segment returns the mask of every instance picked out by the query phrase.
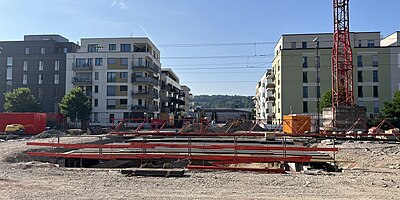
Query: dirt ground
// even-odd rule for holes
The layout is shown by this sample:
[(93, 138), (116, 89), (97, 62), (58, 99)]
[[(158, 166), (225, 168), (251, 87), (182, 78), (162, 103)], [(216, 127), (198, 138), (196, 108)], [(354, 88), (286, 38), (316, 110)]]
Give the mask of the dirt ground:
[[(0, 142), (0, 199), (297, 199), (400, 199), (400, 144), (391, 144), (363, 142), (344, 143), (338, 146), (341, 150), (336, 156), (337, 160), (344, 161), (339, 164), (346, 169), (341, 173), (326, 173), (318, 175), (312, 175), (304, 173), (276, 174), (268, 174), (237, 172), (187, 172), (188, 176), (181, 178), (137, 177), (128, 177), (113, 170), (85, 169), (73, 169), (59, 168), (50, 163), (26, 162), (8, 163), (21, 152), (33, 148), (25, 145), (27, 140), (22, 141), (14, 141)], [(63, 142), (90, 142), (96, 138), (62, 138)], [(55, 141), (54, 137), (49, 139), (35, 139), (35, 141)]]

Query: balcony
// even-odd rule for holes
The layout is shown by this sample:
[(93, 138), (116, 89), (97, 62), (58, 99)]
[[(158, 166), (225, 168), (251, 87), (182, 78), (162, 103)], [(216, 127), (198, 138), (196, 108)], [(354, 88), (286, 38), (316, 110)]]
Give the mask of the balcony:
[(89, 63), (85, 63), (77, 65), (78, 64), (72, 63), (72, 70), (77, 71), (89, 71), (93, 69), (93, 66)]
[(136, 63), (132, 62), (132, 63), (132, 70), (142, 70), (153, 73), (160, 73), (161, 69), (156, 65), (149, 64), (145, 65), (134, 64)]
[(159, 94), (158, 93), (153, 91), (140, 90), (138, 91), (132, 91), (131, 94), (132, 97), (142, 98), (157, 99), (159, 98)]
[(136, 83), (145, 84), (157, 86), (159, 85), (159, 81), (156, 79), (149, 77), (133, 77), (132, 79), (132, 83)]
[(131, 108), (132, 112), (158, 112), (159, 110), (158, 106), (152, 105), (146, 105), (148, 106), (142, 105), (131, 105)]
[(76, 85), (91, 85), (92, 83), (92, 79), (87, 77), (73, 77), (72, 79), (72, 83)]
[(269, 91), (274, 91), (275, 89), (275, 83), (273, 82), (268, 82), (266, 86), (266, 90)]
[(275, 101), (275, 97), (273, 96), (269, 96), (266, 98), (267, 102), (274, 102)]

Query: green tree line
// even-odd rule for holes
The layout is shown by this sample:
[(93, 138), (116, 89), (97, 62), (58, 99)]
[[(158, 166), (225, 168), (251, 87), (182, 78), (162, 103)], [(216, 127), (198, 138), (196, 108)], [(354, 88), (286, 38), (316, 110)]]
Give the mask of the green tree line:
[(197, 95), (199, 96), (194, 96), (194, 103), (195, 107), (210, 108), (254, 108), (254, 104), (253, 97), (251, 96), (243, 96), (233, 95), (235, 96), (227, 95)]

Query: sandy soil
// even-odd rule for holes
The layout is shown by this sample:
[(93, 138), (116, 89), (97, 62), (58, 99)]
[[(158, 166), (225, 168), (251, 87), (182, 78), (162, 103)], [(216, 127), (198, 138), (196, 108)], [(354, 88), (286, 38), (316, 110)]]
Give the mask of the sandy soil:
[[(309, 175), (304, 173), (276, 174), (267, 174), (236, 172), (187, 172), (188, 176), (183, 178), (127, 177), (113, 170), (79, 169), (73, 169), (59, 168), (49, 163), (25, 162), (11, 163), (6, 161), (18, 154), (31, 148), (25, 145), (26, 141), (0, 142), (0, 199), (400, 199), (400, 144), (360, 143), (345, 143), (339, 146), (342, 150), (336, 155), (338, 160), (349, 161), (341, 163), (342, 166), (351, 169), (345, 169), (343, 173), (334, 173), (318, 175)], [(66, 142), (89, 142), (94, 138), (62, 138)], [(51, 141), (55, 139), (42, 139), (36, 141)]]

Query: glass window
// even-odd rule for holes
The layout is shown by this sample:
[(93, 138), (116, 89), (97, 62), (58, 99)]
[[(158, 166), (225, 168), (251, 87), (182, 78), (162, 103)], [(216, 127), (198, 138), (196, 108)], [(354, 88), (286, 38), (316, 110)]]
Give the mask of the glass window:
[(29, 54), (30, 52), (29, 51), (30, 49), (29, 48), (25, 48), (25, 54)]
[(308, 102), (307, 101), (303, 101), (303, 113), (308, 113), (309, 112), (308, 109)]
[(296, 42), (291, 42), (291, 47), (292, 49), (296, 49)]
[(375, 70), (373, 72), (373, 82), (378, 82), (378, 72), (379, 71)]
[(308, 66), (308, 57), (304, 56), (302, 57), (303, 67), (303, 68), (307, 68)]
[(43, 46), (41, 49), (40, 47), (40, 52), (41, 54), (45, 54), (45, 48)]
[(379, 97), (379, 95), (378, 86), (373, 86), (373, 97)]
[[(107, 109), (115, 109), (116, 105), (116, 100), (114, 99), (107, 99)], [(110, 114), (110, 119), (111, 117), (111, 115), (114, 115), (112, 114)], [(112, 117), (113, 119), (114, 117), (115, 116)]]
[(99, 44), (88, 44), (88, 48), (87, 51), (90, 52), (98, 52), (98, 48), (99, 50), (98, 45)]
[(107, 64), (116, 64), (116, 58), (107, 58)]
[(120, 99), (119, 102), (120, 100), (120, 105), (127, 105), (127, 99)]
[(109, 123), (113, 123), (114, 119), (114, 114), (109, 114)]
[(41, 88), (38, 88), (38, 96), (37, 94), (38, 98), (42, 98), (43, 96), (43, 92)]
[(303, 98), (308, 98), (308, 87), (307, 86), (303, 86)]
[(38, 76), (38, 84), (43, 84), (43, 76), (44, 75), (40, 74)]
[(378, 67), (378, 56), (377, 55), (373, 55), (372, 58), (372, 63), (373, 67)]
[(109, 44), (109, 50), (111, 51), (115, 51), (116, 49), (116, 44)]
[(23, 74), (23, 80), (22, 84), (26, 85), (27, 83), (27, 74)]
[(59, 103), (58, 102), (54, 102), (53, 105), (53, 109), (54, 113), (57, 113), (59, 110)]
[(114, 72), (108, 72), (107, 75), (107, 82), (116, 82), (116, 73)]
[(379, 101), (374, 101), (374, 113), (379, 113)]
[(55, 63), (55, 71), (59, 71), (60, 65), (60, 61), (56, 60)]
[(358, 97), (363, 97), (363, 86), (358, 86)]
[(363, 56), (361, 55), (357, 55), (357, 67), (363, 67)]
[(143, 58), (138, 58), (138, 66), (143, 66)]
[(99, 89), (99, 86), (97, 85), (95, 85), (95, 89), (94, 93), (98, 93)]
[(362, 71), (358, 71), (358, 82), (363, 82), (363, 80)]
[(6, 79), (8, 80), (12, 80), (12, 78), (13, 72), (12, 67), (7, 67), (6, 74)]
[(374, 47), (374, 40), (368, 40), (367, 47)]
[(7, 57), (7, 66), (12, 66), (13, 64), (13, 57)]
[(121, 86), (120, 87), (120, 91), (123, 92), (127, 91), (127, 88), (129, 88), (125, 85)]
[(307, 48), (307, 42), (302, 42), (302, 47), (303, 49)]
[(128, 58), (120, 58), (120, 62), (121, 66), (128, 66)]
[(93, 121), (94, 123), (98, 123), (98, 114), (99, 113), (95, 112), (93, 114)]
[(94, 99), (94, 107), (98, 107), (98, 99)]
[(108, 85), (107, 88), (107, 96), (116, 96), (116, 86), (114, 85)]
[(130, 52), (131, 50), (131, 44), (121, 44), (121, 52)]
[(57, 84), (55, 85), (59, 84), (59, 74), (54, 74), (54, 84)]
[(303, 72), (303, 83), (307, 83), (308, 81), (308, 79), (307, 72)]
[(6, 83), (6, 92), (11, 92), (12, 90), (12, 80), (7, 80)]
[(358, 47), (362, 47), (362, 40), (358, 40)]
[(39, 71), (43, 71), (44, 65), (43, 61), (39, 61)]
[(53, 89), (53, 97), (57, 98), (58, 96), (58, 89), (59, 88), (55, 87)]
[(127, 79), (128, 73), (126, 72), (120, 72), (120, 78), (123, 79)]
[(63, 53), (65, 53), (63, 54), (68, 53), (68, 48), (63, 48)]
[(95, 80), (99, 80), (99, 72), (95, 72)]
[(95, 58), (95, 66), (102, 66), (103, 62), (103, 59), (101, 58)]
[(317, 98), (320, 98), (321, 97), (320, 92), (320, 86), (317, 86)]
[(23, 71), (27, 71), (28, 67), (28, 61), (23, 61)]

